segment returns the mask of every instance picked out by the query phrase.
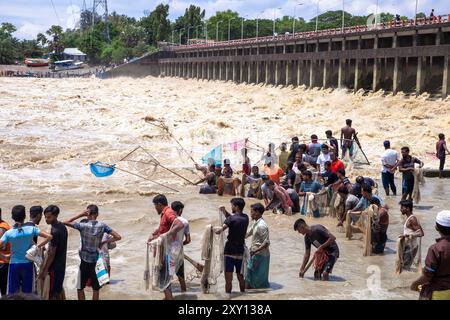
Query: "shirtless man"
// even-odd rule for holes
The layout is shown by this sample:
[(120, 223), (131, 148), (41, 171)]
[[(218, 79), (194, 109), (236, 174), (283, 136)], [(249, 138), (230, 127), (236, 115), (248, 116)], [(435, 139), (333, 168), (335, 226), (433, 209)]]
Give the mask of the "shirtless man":
[(342, 155), (342, 159), (344, 159), (347, 151), (348, 149), (350, 158), (352, 158), (353, 154), (353, 140), (358, 143), (357, 134), (355, 129), (351, 127), (352, 123), (352, 119), (347, 119), (346, 122), (346, 126), (341, 129), (341, 139)]

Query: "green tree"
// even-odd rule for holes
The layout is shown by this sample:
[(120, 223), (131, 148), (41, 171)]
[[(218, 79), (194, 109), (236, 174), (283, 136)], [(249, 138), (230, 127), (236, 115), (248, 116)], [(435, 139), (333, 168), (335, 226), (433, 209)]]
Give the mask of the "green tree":
[(55, 52), (57, 55), (63, 52), (64, 51), (64, 47), (63, 47), (61, 42), (61, 38), (63, 31), (62, 27), (57, 25), (52, 25), (46, 32), (47, 35), (51, 37), (51, 40), (48, 41), (50, 50)]
[(22, 40), (19, 44), (19, 52), (18, 56), (21, 61), (25, 58), (37, 58), (42, 57), (43, 53), (43, 51), (36, 40)]
[(13, 24), (9, 23), (2, 23), (0, 27), (0, 64), (10, 64), (14, 63), (14, 60), (18, 58), (18, 51), (17, 47), (18, 45), (18, 41), (12, 34), (17, 30)]
[(177, 18), (175, 22), (172, 26), (172, 30), (174, 30), (175, 37), (174, 42), (180, 39), (180, 32), (181, 34), (181, 39), (182, 43), (187, 43), (188, 29), (189, 27), (189, 38), (192, 38), (194, 34), (200, 33), (200, 31), (203, 27), (203, 20), (205, 16), (205, 10), (202, 10), (201, 8), (194, 5), (190, 5), (188, 9), (187, 7), (184, 15)]
[(171, 31), (170, 26), (170, 22), (168, 18), (169, 10), (169, 5), (159, 4), (148, 16), (141, 19), (140, 23), (147, 37), (148, 44), (156, 45), (158, 41), (167, 41)]
[(36, 39), (36, 40), (41, 47), (43, 48), (47, 45), (48, 41), (47, 37), (42, 33), (38, 33)]

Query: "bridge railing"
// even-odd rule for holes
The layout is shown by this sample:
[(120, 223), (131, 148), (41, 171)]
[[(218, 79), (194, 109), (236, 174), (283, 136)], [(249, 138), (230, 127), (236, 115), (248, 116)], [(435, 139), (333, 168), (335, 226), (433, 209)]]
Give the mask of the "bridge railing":
[(332, 35), (344, 35), (368, 31), (375, 30), (379, 30), (394, 29), (415, 26), (438, 24), (450, 22), (450, 14), (446, 15), (442, 15), (431, 18), (420, 18), (415, 21), (412, 19), (398, 21), (394, 20), (389, 22), (380, 23), (371, 25), (351, 26), (350, 27), (329, 29), (314, 31), (300, 32), (293, 34), (288, 34), (272, 36), (268, 36), (253, 38), (238, 39), (226, 41), (198, 43), (196, 44), (171, 46), (170, 50), (197, 49), (211, 47), (222, 47), (237, 44), (252, 44), (288, 40), (300, 40)]

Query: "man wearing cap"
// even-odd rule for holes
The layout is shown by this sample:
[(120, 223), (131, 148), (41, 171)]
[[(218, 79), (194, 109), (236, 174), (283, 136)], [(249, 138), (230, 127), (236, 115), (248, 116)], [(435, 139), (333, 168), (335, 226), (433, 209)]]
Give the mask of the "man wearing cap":
[(390, 190), (391, 189), (394, 196), (396, 195), (397, 191), (395, 184), (394, 177), (395, 169), (400, 159), (399, 154), (394, 150), (390, 148), (390, 141), (387, 140), (383, 142), (385, 150), (381, 156), (381, 160), (382, 164), (381, 173), (382, 183), (385, 190), (386, 196), (389, 196)]
[(429, 249), (425, 261), (425, 265), (421, 277), (412, 283), (411, 289), (415, 291), (420, 291), (420, 300), (450, 300), (450, 210), (447, 210), (437, 213), (435, 229), (440, 233), (440, 237)]

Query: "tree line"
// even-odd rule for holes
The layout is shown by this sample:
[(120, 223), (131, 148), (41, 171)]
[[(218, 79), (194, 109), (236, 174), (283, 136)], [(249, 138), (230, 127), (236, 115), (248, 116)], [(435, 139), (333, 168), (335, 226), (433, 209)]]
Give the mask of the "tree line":
[[(185, 13), (174, 21), (169, 21), (169, 4), (159, 4), (155, 9), (139, 19), (114, 12), (110, 14), (107, 22), (103, 21), (100, 16), (95, 16), (96, 25), (92, 26), (92, 11), (81, 11), (79, 28), (63, 30), (61, 26), (53, 25), (44, 33), (39, 33), (34, 40), (20, 40), (14, 37), (13, 33), (18, 30), (10, 23), (2, 23), (0, 27), (0, 64), (10, 64), (29, 58), (35, 58), (40, 57), (44, 54), (54, 52), (56, 57), (66, 48), (76, 47), (87, 54), (89, 62), (93, 64), (102, 64), (121, 63), (125, 58), (129, 59), (140, 56), (146, 53), (156, 51), (158, 42), (187, 43), (188, 39), (198, 38), (216, 40), (223, 40), (256, 37), (257, 30), (260, 37), (273, 35), (273, 19), (248, 19), (231, 10), (217, 12), (205, 22), (205, 11), (198, 6), (192, 5), (185, 9)], [(316, 16), (308, 21), (299, 17), (295, 19), (289, 16), (276, 19), (276, 33), (281, 34), (288, 32), (292, 33), (295, 26), (295, 32), (315, 31), (316, 27)], [(324, 12), (317, 17), (317, 29), (342, 28), (342, 10)], [(345, 27), (366, 24), (370, 16), (359, 16), (344, 12)], [(389, 13), (381, 13), (381, 22), (388, 22), (393, 20), (395, 16)], [(109, 39), (105, 36), (106, 22), (109, 29)], [(422, 12), (417, 17), (426, 17)]]

